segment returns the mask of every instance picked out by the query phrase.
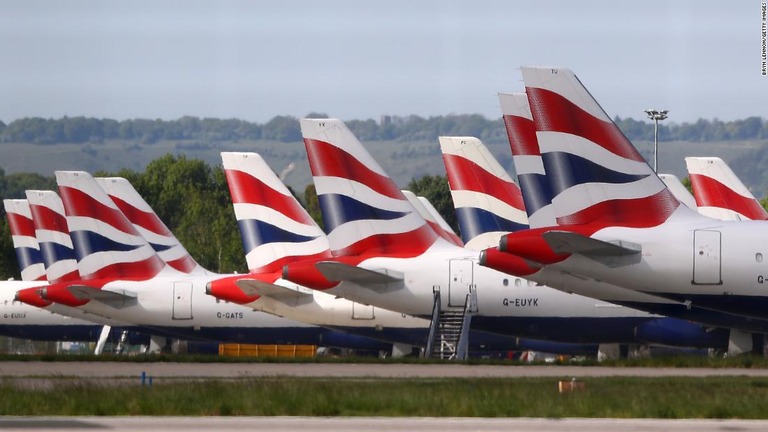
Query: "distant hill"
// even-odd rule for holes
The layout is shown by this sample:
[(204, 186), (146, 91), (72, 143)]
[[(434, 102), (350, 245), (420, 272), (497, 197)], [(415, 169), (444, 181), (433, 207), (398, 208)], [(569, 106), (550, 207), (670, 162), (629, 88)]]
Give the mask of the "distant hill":
[[(0, 166), (6, 173), (31, 172), (49, 176), (57, 169), (116, 172), (121, 169), (143, 170), (149, 162), (169, 153), (203, 160), (213, 165), (220, 164), (220, 151), (255, 151), (261, 153), (276, 172), (283, 173), (285, 182), (296, 190), (302, 190), (311, 180), (297, 119), (278, 115), (264, 125), (233, 119), (203, 119), (188, 117), (170, 121), (141, 119), (121, 121), (78, 117), (57, 119), (27, 118), (5, 124), (0, 121)], [(512, 171), (511, 158), (502, 121), (487, 119), (478, 115), (451, 115), (426, 118), (416, 116), (400, 117), (384, 117), (378, 122), (371, 120), (351, 120), (346, 123), (401, 186), (426, 174), (444, 174), (437, 137), (441, 135), (468, 135), (480, 137), (505, 167)], [(684, 177), (686, 173), (683, 158), (687, 156), (718, 156), (726, 160), (758, 197), (763, 197), (768, 189), (768, 176), (763, 168), (768, 161), (768, 123), (758, 116), (736, 121), (700, 120), (694, 123), (667, 123), (660, 126), (660, 171)], [(645, 121), (615, 118), (617, 123), (648, 160), (652, 160), (653, 125)], [(310, 113), (308, 117), (326, 117), (321, 113)]]

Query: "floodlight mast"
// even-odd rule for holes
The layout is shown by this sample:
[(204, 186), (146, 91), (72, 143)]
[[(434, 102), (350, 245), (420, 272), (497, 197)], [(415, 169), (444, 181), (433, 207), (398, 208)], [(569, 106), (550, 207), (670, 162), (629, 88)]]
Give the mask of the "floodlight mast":
[(667, 118), (668, 116), (668, 110), (647, 109), (643, 111), (648, 115), (648, 118), (654, 120), (654, 172), (657, 172), (658, 162), (658, 122)]

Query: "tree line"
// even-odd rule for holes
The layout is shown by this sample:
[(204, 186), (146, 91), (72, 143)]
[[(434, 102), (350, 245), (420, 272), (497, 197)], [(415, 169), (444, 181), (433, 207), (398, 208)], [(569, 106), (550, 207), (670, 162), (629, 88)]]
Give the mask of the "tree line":
[[(220, 273), (247, 272), (244, 252), (223, 169), (220, 165), (210, 166), (203, 161), (179, 156), (167, 155), (151, 162), (144, 171), (122, 170), (114, 173), (98, 172), (93, 175), (106, 177), (117, 176), (127, 178), (195, 259), (205, 268)], [(0, 168), (0, 195), (4, 199), (25, 198), (25, 190), (56, 190), (55, 178), (29, 173), (7, 174)], [(452, 225), (456, 225), (447, 179), (441, 176), (427, 176), (413, 181), (407, 187), (419, 195), (427, 196)], [(4, 209), (0, 213), (0, 275), (2, 279), (19, 278), (20, 274)], [(317, 196), (313, 185), (309, 185), (302, 194), (294, 194), (318, 223), (322, 224)]]
[[(67, 143), (98, 143), (108, 140), (127, 140), (150, 144), (163, 140), (193, 140), (211, 142), (250, 140), (269, 140), (283, 142), (301, 141), (302, 137), (297, 119), (290, 116), (276, 116), (264, 124), (235, 119), (202, 118), (185, 116), (175, 120), (130, 119), (122, 121), (82, 117), (65, 117), (57, 119), (47, 119), (36, 117), (19, 119), (6, 124), (0, 121), (0, 142), (48, 144)], [(475, 136), (489, 143), (505, 142), (506, 137), (501, 119), (490, 119), (477, 114), (423, 117), (415, 115), (401, 117), (395, 116), (383, 116), (379, 122), (372, 119), (346, 121), (349, 128), (361, 141), (434, 141), (440, 135)], [(659, 126), (659, 139), (667, 141), (683, 141), (702, 142), (734, 140), (768, 139), (768, 122), (759, 117), (750, 117), (742, 120), (726, 121), (701, 119), (692, 123), (661, 122)], [(614, 120), (631, 141), (653, 141), (653, 123), (617, 116)], [(328, 117), (322, 113), (309, 113), (306, 117)]]

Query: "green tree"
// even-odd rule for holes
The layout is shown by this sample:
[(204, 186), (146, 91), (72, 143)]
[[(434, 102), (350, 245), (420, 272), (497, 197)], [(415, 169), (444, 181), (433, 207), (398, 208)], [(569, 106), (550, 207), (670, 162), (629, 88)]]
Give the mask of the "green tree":
[(307, 210), (309, 214), (316, 223), (324, 230), (324, 225), (320, 208), (319, 200), (317, 194), (316, 189), (314, 184), (310, 184), (306, 186), (304, 193), (304, 201)]

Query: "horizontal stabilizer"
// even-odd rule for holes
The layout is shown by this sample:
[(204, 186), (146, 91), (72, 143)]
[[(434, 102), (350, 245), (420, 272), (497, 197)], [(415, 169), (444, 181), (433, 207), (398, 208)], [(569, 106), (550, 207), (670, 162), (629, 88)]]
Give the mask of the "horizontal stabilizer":
[(256, 279), (240, 279), (235, 284), (248, 296), (257, 296), (273, 299), (285, 303), (292, 303), (312, 301), (313, 299), (311, 292), (269, 283)]
[(590, 257), (606, 257), (636, 255), (641, 252), (641, 247), (639, 244), (618, 240), (610, 242), (596, 239), (572, 232), (564, 231), (549, 231), (542, 234), (545, 240), (554, 252), (562, 254), (568, 253), (573, 254), (581, 254)]
[(101, 289), (85, 285), (72, 285), (67, 288), (76, 298), (83, 300), (95, 300), (117, 308), (128, 306), (129, 302), (135, 301), (137, 297), (136, 293), (122, 289), (113, 291)]
[(323, 261), (316, 264), (317, 269), (330, 281), (348, 281), (358, 283), (362, 285), (371, 284), (384, 284), (403, 281), (404, 277), (402, 273), (387, 269), (380, 269), (372, 270), (333, 261)]

